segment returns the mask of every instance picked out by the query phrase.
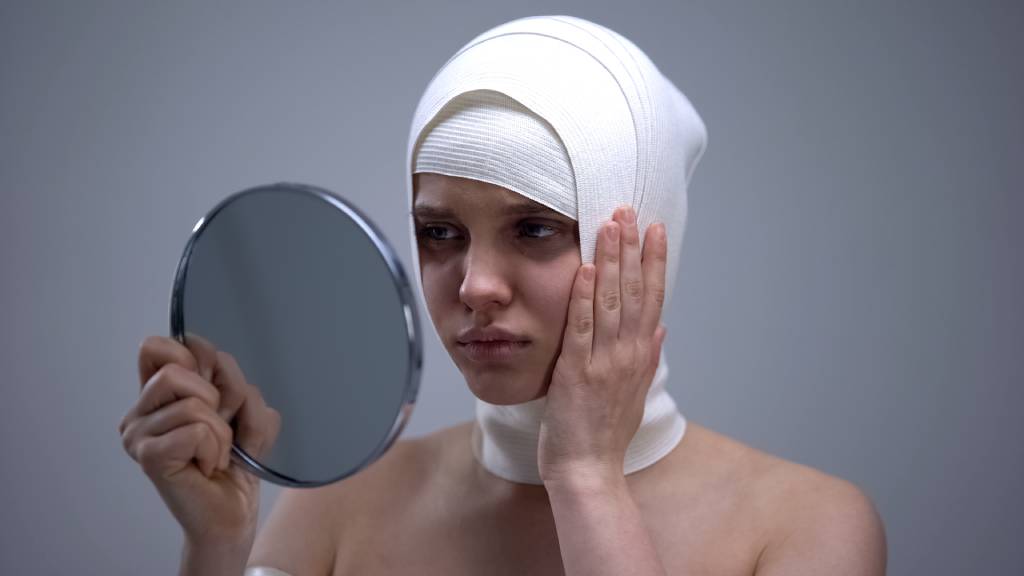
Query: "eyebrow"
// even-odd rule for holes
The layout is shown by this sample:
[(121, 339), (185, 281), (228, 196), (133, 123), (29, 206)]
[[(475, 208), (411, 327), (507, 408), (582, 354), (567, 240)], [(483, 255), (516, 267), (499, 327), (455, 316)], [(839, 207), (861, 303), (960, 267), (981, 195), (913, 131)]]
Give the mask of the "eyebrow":
[[(528, 215), (558, 213), (551, 209), (537, 204), (517, 202), (506, 205), (502, 210), (502, 213), (512, 215)], [(454, 217), (455, 213), (451, 209), (440, 206), (422, 203), (418, 203), (414, 206), (413, 213), (416, 218), (434, 218), (441, 219)]]

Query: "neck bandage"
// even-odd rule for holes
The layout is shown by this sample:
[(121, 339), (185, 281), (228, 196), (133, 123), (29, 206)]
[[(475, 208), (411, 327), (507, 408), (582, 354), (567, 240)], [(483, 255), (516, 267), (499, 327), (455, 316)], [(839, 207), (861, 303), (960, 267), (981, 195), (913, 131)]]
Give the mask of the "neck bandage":
[[(634, 206), (642, 240), (648, 225), (661, 220), (666, 226), (668, 249), (664, 310), (670, 307), (686, 216), (687, 184), (707, 144), (704, 124), (684, 95), (629, 40), (601, 26), (577, 18), (552, 16), (517, 19), (481, 34), (457, 52), (431, 80), (416, 109), (407, 146), (407, 203), (413, 205), (412, 173), (431, 172), (479, 180), (502, 186), (578, 221), (582, 262), (594, 262), (597, 230), (621, 203)], [(515, 405), (493, 405), (478, 399), (473, 437), (474, 455), (488, 471), (509, 481), (541, 485), (537, 461), (539, 433), (546, 397)], [(624, 473), (629, 474), (657, 462), (677, 445), (685, 433), (686, 422), (666, 388), (669, 371), (664, 352), (647, 395), (643, 420), (625, 454)], [(415, 226), (410, 217), (414, 278), (422, 296)]]

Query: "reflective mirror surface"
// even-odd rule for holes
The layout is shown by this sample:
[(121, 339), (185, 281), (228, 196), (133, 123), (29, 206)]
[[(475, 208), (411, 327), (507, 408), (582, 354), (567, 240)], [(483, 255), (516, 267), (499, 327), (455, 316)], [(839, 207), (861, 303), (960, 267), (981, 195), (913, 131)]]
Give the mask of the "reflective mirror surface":
[(178, 267), (171, 299), (171, 335), (184, 344), (186, 336), (198, 336), (235, 358), (246, 382), (259, 388), (267, 405), (280, 413), (279, 429), (266, 431), (268, 440), (257, 453), (249, 453), (235, 441), (234, 458), (260, 477), (282, 485), (314, 487), (343, 479), (375, 460), (394, 442), (409, 416), (417, 394), (422, 357), (418, 320), (408, 282), (396, 255), (373, 225), (348, 202), (323, 189), (297, 184), (278, 184), (245, 190), (227, 198), (196, 224)]

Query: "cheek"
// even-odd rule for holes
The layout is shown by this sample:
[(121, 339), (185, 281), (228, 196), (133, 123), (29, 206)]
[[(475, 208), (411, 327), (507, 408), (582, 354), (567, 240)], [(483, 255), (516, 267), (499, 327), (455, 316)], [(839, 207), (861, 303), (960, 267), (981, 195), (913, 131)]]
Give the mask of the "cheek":
[(432, 316), (436, 313), (444, 313), (440, 311), (451, 298), (452, 293), (458, 294), (458, 286), (457, 277), (445, 270), (445, 267), (432, 263), (421, 263), (420, 272), (420, 277), (427, 306)]
[(534, 271), (529, 275), (530, 289), (530, 299), (538, 317), (547, 326), (557, 326), (558, 330), (545, 330), (550, 339), (560, 341), (562, 330), (566, 322), (568, 308), (571, 298), (572, 288), (579, 262), (578, 256), (575, 260), (571, 259), (557, 267), (546, 267)]
[(464, 313), (463, 306), (459, 297), (461, 278), (458, 261), (432, 259), (420, 257), (420, 275), (426, 307), (432, 323), (442, 342), (447, 347), (454, 344), (448, 340), (453, 334), (453, 329), (461, 326), (460, 322)]

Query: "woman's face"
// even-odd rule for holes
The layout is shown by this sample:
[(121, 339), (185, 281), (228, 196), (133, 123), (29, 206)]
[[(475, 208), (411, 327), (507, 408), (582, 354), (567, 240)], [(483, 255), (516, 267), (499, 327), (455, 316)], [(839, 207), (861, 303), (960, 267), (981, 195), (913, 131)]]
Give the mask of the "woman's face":
[(414, 174), (414, 215), (422, 283), (429, 312), (443, 343), (475, 395), (488, 403), (504, 405), (528, 401), (545, 395), (560, 350), (573, 280), (581, 262), (576, 221), (510, 190), (480, 181), (429, 173)]

